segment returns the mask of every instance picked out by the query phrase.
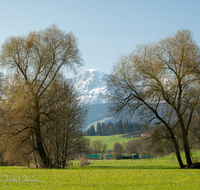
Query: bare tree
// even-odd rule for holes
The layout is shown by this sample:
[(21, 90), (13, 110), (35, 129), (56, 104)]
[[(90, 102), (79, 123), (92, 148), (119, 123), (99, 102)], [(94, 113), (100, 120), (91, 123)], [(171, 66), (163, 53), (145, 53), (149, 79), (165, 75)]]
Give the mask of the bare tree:
[(121, 156), (121, 155), (123, 148), (121, 144), (119, 143), (115, 143), (113, 147), (113, 154), (116, 160), (120, 158)]
[(12, 135), (18, 135), (22, 132), (24, 135), (23, 142), (28, 141), (35, 142), (36, 146), (33, 151), (37, 151), (42, 162), (43, 167), (49, 167), (51, 162), (46, 149), (42, 133), (46, 120), (48, 117), (50, 108), (52, 105), (47, 102), (46, 92), (50, 91), (50, 87), (52, 83), (59, 75), (64, 67), (74, 70), (78, 66), (83, 65), (76, 39), (72, 33), (66, 33), (58, 29), (54, 25), (46, 29), (35, 32), (31, 32), (26, 36), (12, 37), (8, 38), (2, 46), (0, 54), (1, 62), (2, 66), (9, 69), (7, 75), (5, 87), (5, 99), (4, 108), (5, 112), (4, 123), (6, 127), (6, 131)]
[(106, 152), (108, 145), (104, 143), (102, 146), (102, 152), (101, 150), (102, 154), (102, 159), (104, 159), (103, 154)]
[(97, 140), (93, 140), (92, 143), (92, 148), (94, 153), (97, 154), (101, 152), (102, 146), (102, 140), (96, 139)]
[(182, 140), (188, 169), (192, 164), (190, 153), (190, 149), (188, 141), (188, 132), (191, 127), (191, 122), (199, 105), (199, 97), (200, 93), (199, 88), (199, 75), (198, 75), (200, 60), (200, 54), (199, 49), (194, 40), (189, 30), (180, 30), (175, 34), (157, 42), (152, 44), (143, 45), (139, 45), (134, 52), (129, 55), (121, 57), (113, 68), (113, 73), (108, 82), (111, 90), (110, 103), (110, 107), (114, 114), (127, 114), (131, 116), (135, 114), (141, 115), (144, 123), (154, 126), (157, 124), (157, 129), (161, 128), (163, 137), (169, 140), (173, 143), (175, 151), (180, 167), (185, 168), (181, 158), (178, 140), (180, 137)]
[(127, 154), (132, 155), (132, 153), (136, 153), (140, 151), (138, 151), (137, 143), (138, 139), (133, 139), (129, 141), (125, 144), (125, 149)]
[(88, 111), (87, 107), (81, 104), (81, 100), (78, 96), (76, 91), (71, 83), (64, 81), (60, 84), (54, 81), (52, 89), (56, 93), (52, 93), (54, 96), (50, 98), (51, 100), (47, 101), (51, 104), (55, 106), (49, 111), (48, 120), (46, 123), (46, 131), (43, 133), (46, 134), (45, 141), (45, 146), (50, 158), (51, 156), (52, 163), (55, 167), (60, 168), (60, 167), (64, 168), (68, 159), (71, 154), (75, 154), (78, 150), (80, 145), (84, 142), (84, 136), (82, 130), (85, 123)]

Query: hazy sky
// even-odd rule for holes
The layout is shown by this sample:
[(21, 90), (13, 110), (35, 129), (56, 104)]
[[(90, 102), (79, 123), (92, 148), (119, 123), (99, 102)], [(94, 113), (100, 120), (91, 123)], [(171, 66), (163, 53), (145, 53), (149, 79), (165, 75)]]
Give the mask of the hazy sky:
[(71, 31), (78, 39), (80, 48), (85, 65), (79, 69), (79, 75), (87, 69), (97, 69), (105, 73), (109, 74), (113, 64), (121, 54), (128, 54), (132, 52), (137, 44), (153, 42), (165, 37), (175, 32), (180, 29), (190, 29), (193, 33), (197, 44), (200, 45), (200, 0), (33, 0), (0, 0), (0, 45), (4, 42), (7, 37), (28, 34), (29, 31), (44, 29), (52, 24), (56, 24), (62, 30), (67, 32)]

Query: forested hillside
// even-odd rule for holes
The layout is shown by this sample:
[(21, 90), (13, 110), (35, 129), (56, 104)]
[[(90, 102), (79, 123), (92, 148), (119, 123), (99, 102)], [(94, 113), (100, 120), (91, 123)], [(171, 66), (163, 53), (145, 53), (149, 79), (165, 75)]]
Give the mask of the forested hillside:
[(88, 136), (103, 136), (108, 135), (125, 134), (133, 132), (148, 131), (149, 131), (149, 128), (143, 128), (145, 127), (135, 122), (131, 122), (127, 121), (123, 123), (121, 119), (119, 122), (111, 123), (113, 122), (103, 123), (98, 122), (97, 125), (96, 130), (94, 125), (91, 125), (91, 127), (87, 129), (86, 134)]

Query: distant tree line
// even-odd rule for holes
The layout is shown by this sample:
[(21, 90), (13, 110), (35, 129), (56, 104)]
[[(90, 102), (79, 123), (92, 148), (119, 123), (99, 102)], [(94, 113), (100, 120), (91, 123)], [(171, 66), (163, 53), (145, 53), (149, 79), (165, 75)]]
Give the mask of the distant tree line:
[(86, 130), (86, 136), (104, 136), (108, 135), (125, 134), (130, 133), (135, 131), (139, 131), (143, 130), (143, 126), (137, 123), (133, 122), (125, 121), (127, 122), (122, 122), (122, 120), (119, 121), (114, 123), (109, 122), (107, 123), (102, 123), (98, 122), (97, 124), (96, 131), (94, 125), (90, 125), (92, 126)]

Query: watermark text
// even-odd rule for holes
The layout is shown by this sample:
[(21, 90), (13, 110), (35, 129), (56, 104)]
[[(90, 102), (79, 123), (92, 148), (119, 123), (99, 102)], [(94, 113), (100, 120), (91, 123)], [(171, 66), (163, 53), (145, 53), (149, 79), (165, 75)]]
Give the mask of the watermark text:
[(5, 175), (2, 180), (0, 177), (0, 182), (40, 182), (40, 180), (30, 179), (29, 180), (25, 174), (25, 176), (17, 177), (11, 177), (7, 175)]

